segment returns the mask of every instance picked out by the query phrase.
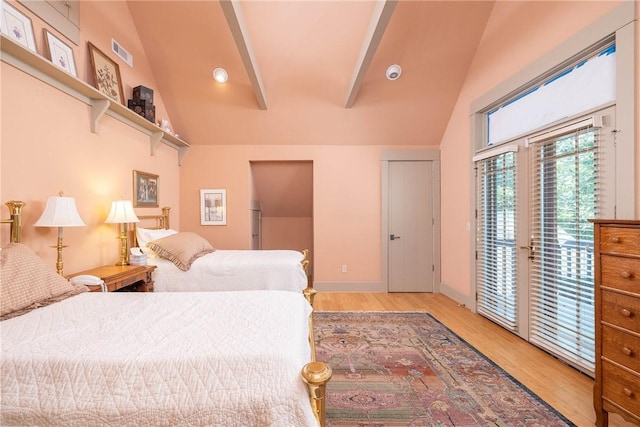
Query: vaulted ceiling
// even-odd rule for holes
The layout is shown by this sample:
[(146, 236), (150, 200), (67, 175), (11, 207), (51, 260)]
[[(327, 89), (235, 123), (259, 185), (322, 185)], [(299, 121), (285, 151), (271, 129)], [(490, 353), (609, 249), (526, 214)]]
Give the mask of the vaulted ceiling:
[[(161, 1), (131, 0), (128, 6), (161, 94), (171, 119), (172, 128), (191, 144), (273, 144), (279, 129), (285, 126), (292, 130), (278, 144), (351, 144), (349, 134), (355, 132), (368, 134), (355, 140), (355, 144), (416, 144), (437, 145), (445, 129), (493, 6), (493, 1), (395, 1), (351, 0)], [(222, 66), (229, 72), (229, 82), (223, 85), (213, 82), (212, 70)], [(385, 71), (392, 64), (402, 65), (402, 76), (396, 81), (386, 80)], [(386, 117), (385, 135), (371, 117)], [(411, 127), (420, 126), (418, 141)], [(273, 135), (267, 140), (260, 137), (266, 133)], [(332, 130), (328, 132), (326, 123), (331, 123)]]

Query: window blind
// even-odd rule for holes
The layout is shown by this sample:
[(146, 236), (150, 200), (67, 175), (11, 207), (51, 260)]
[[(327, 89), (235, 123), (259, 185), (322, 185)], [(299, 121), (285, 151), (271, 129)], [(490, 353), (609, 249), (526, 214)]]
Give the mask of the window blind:
[(532, 187), (530, 204), (531, 218), (530, 230), (534, 248), (534, 257), (530, 265), (530, 341), (556, 355), (582, 370), (590, 373), (594, 372), (594, 273), (593, 228), (587, 219), (598, 217), (599, 183), (600, 168), (598, 138), (598, 129), (587, 124), (579, 128), (534, 142), (530, 147), (530, 166)]
[(480, 159), (476, 162), (477, 180), (476, 223), (478, 227), (476, 247), (476, 279), (477, 301), (476, 308), (478, 312), (512, 331), (517, 330), (516, 241), (515, 229), (516, 221), (516, 156), (514, 152), (509, 151)]

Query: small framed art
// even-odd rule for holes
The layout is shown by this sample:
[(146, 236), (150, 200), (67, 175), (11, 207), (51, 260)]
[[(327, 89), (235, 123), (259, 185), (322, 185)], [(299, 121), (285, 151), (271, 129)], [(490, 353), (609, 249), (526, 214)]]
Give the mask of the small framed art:
[(226, 209), (227, 205), (226, 200), (226, 189), (200, 189), (201, 221), (201, 225), (226, 225), (227, 217)]
[(120, 103), (124, 105), (124, 98), (122, 82), (118, 64), (111, 59), (90, 42), (88, 42), (90, 60), (93, 73), (95, 87), (102, 93)]
[(45, 52), (51, 62), (77, 78), (77, 74), (74, 56), (73, 49), (45, 28), (44, 30)]
[(133, 172), (133, 189), (135, 196), (135, 200), (134, 207), (158, 207), (158, 175), (157, 175), (135, 170)]
[(37, 54), (37, 52), (32, 22), (30, 18), (11, 5), (6, 1), (2, 1), (1, 24), (0, 23), (1, 32), (7, 36), (10, 39), (26, 47)]

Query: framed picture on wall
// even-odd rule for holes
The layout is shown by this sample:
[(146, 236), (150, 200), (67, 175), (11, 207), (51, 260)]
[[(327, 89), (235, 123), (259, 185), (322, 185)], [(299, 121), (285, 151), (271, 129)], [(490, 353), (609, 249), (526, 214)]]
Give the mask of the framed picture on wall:
[(37, 54), (37, 52), (32, 22), (30, 18), (12, 6), (6, 1), (2, 1), (1, 20), (0, 28), (2, 33), (12, 40), (26, 47)]
[(45, 53), (54, 65), (56, 65), (75, 77), (77, 77), (74, 55), (72, 48), (67, 45), (61, 40), (45, 28), (44, 31)]
[(227, 215), (226, 210), (227, 205), (226, 202), (226, 189), (200, 189), (201, 225), (226, 225), (226, 219)]
[(133, 172), (133, 191), (135, 195), (135, 200), (134, 207), (158, 207), (158, 175), (157, 175), (135, 170)]
[(90, 60), (94, 79), (94, 85), (101, 93), (124, 105), (124, 96), (121, 76), (118, 64), (106, 55), (90, 42), (88, 42)]

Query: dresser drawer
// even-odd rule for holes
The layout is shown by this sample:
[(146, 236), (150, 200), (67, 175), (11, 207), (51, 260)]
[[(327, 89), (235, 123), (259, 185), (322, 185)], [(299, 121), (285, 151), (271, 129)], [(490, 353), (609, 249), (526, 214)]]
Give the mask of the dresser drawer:
[(640, 259), (602, 255), (601, 258), (601, 286), (615, 288), (629, 292), (636, 293), (640, 296)]
[(637, 256), (640, 246), (640, 228), (613, 227), (603, 226), (600, 230), (600, 248), (601, 252), (609, 252), (621, 254), (636, 254)]
[(619, 368), (608, 362), (603, 362), (603, 371), (602, 382), (603, 386), (602, 393), (604, 399), (614, 403), (633, 414), (640, 414), (640, 375), (631, 373)]
[(617, 363), (635, 371), (640, 373), (640, 337), (603, 325), (602, 330), (602, 356)]
[(602, 292), (602, 313), (601, 318), (603, 322), (609, 323), (629, 330), (640, 334), (640, 299), (606, 290)]

